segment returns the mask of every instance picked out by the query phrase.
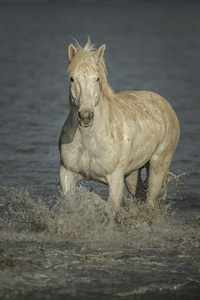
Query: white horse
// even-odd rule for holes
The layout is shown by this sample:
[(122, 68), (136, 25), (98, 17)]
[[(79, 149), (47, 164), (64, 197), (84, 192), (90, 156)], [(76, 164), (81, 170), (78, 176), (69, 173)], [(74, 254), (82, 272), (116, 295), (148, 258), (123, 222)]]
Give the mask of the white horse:
[(147, 91), (127, 91), (115, 93), (107, 82), (105, 61), (103, 57), (106, 46), (102, 45), (97, 51), (89, 40), (83, 49), (78, 43), (76, 47), (71, 44), (68, 49), (70, 63), (68, 69), (71, 82), (70, 87), (70, 99), (71, 109), (69, 115), (64, 124), (59, 141), (61, 161), (60, 166), (60, 182), (64, 195), (75, 188), (78, 181), (87, 179), (109, 184), (109, 203), (114, 216), (119, 210), (124, 188), (124, 181), (130, 194), (135, 196), (137, 188), (142, 182), (139, 171), (145, 166), (147, 170), (147, 187), (146, 198), (150, 207), (158, 208), (165, 189), (167, 173), (179, 140), (180, 130), (178, 119), (171, 105), (162, 97), (155, 93)]

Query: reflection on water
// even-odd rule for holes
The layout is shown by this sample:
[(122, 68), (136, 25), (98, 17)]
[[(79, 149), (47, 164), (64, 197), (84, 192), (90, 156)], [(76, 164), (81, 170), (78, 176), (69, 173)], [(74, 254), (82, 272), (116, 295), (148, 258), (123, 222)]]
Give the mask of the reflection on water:
[[(0, 60), (1, 65), (0, 106), (1, 141), (0, 164), (0, 200), (0, 298), (6, 299), (87, 299), (198, 299), (200, 290), (199, 248), (200, 244), (199, 227), (200, 223), (199, 156), (199, 71), (198, 66), (200, 47), (198, 36), (200, 27), (200, 4), (196, 1), (184, 2), (144, 1), (128, 3), (72, 4), (54, 1), (50, 3), (30, 4), (0, 4), (0, 33), (1, 37)], [(171, 103), (178, 115), (181, 125), (181, 139), (171, 167), (166, 198), (159, 213), (149, 211), (145, 204), (139, 205), (124, 192), (124, 199), (121, 211), (121, 222), (116, 224), (110, 216), (107, 201), (107, 187), (95, 182), (85, 182), (77, 188), (75, 200), (70, 197), (63, 199), (58, 195), (58, 179), (59, 157), (57, 145), (61, 128), (68, 112), (67, 103), (68, 94), (67, 59), (67, 48), (73, 35), (82, 45), (86, 42), (88, 33), (97, 47), (104, 43), (107, 47), (105, 54), (108, 70), (108, 80), (114, 90), (143, 89), (155, 91), (164, 96)]]

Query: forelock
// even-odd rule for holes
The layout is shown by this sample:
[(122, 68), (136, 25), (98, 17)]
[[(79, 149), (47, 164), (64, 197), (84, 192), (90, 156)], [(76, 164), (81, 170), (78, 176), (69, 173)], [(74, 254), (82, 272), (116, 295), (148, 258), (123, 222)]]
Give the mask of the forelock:
[(77, 68), (89, 68), (94, 71), (97, 71), (97, 63), (95, 59), (95, 53), (97, 50), (95, 46), (96, 45), (91, 44), (90, 38), (88, 38), (88, 41), (84, 47), (81, 47), (77, 41), (76, 40), (76, 45), (75, 47), (77, 51), (77, 54), (69, 64), (68, 67), (68, 72), (70, 73), (74, 73)]

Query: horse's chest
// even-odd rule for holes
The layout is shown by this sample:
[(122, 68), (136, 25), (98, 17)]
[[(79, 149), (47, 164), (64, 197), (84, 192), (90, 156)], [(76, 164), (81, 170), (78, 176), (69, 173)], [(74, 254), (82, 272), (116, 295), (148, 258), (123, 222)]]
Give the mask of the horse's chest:
[(94, 179), (106, 178), (107, 173), (111, 173), (113, 168), (115, 164), (113, 155), (113, 151), (111, 151), (108, 147), (103, 149), (98, 148), (94, 147), (93, 149), (92, 147), (89, 149), (83, 149), (80, 151), (81, 155), (80, 166), (80, 173), (85, 177), (89, 179)]
[(116, 156), (111, 146), (107, 145), (106, 146), (101, 143), (94, 143), (91, 141), (89, 141), (83, 145), (78, 143), (70, 146), (65, 149), (64, 163), (69, 170), (70, 168), (73, 172), (81, 174), (85, 179), (101, 180), (100, 181), (106, 182), (106, 178), (107, 174), (112, 173), (114, 167), (116, 163)]

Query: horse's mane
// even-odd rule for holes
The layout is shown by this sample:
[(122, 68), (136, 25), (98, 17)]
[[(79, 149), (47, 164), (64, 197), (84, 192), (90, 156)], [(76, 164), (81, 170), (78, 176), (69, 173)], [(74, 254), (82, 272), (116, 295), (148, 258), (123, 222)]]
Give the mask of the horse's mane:
[(94, 44), (91, 44), (91, 40), (88, 36), (88, 41), (84, 47), (81, 47), (79, 43), (76, 40), (76, 46), (73, 46), (77, 49), (77, 53), (73, 59), (69, 64), (68, 67), (68, 71), (69, 73), (73, 73), (79, 67), (84, 68), (88, 68), (92, 70), (94, 70), (97, 66), (97, 69), (99, 73), (99, 81), (101, 93), (103, 97), (107, 98), (108, 101), (109, 99), (110, 104), (115, 102), (115, 95), (116, 95), (110, 86), (107, 81), (107, 71), (104, 57), (102, 57), (97, 61), (97, 57), (96, 55), (98, 50), (95, 46)]

